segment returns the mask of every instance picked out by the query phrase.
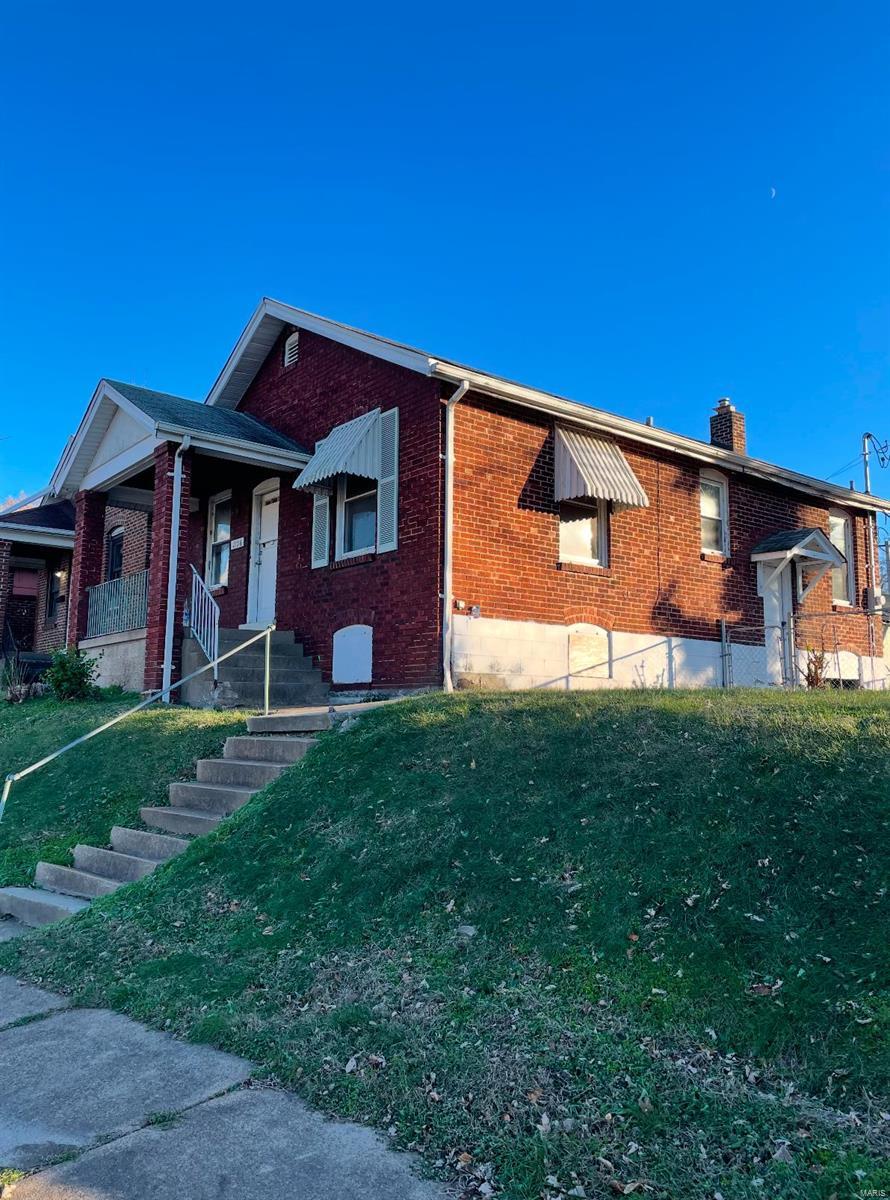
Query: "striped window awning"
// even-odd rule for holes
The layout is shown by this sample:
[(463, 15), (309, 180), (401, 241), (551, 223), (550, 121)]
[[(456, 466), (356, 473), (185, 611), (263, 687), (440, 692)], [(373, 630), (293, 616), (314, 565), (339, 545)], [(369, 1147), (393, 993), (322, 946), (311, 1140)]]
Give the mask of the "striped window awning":
[(577, 430), (557, 426), (555, 433), (555, 497), (557, 501), (582, 499), (587, 497), (611, 501), (617, 508), (637, 508), (649, 506), (647, 494), (637, 479), (618, 446)]
[(335, 427), (329, 435), (316, 443), (315, 453), (294, 483), (294, 488), (314, 490), (329, 490), (338, 475), (349, 474), (377, 480), (380, 475), (380, 435), (379, 426), (380, 410), (376, 409), (357, 418)]

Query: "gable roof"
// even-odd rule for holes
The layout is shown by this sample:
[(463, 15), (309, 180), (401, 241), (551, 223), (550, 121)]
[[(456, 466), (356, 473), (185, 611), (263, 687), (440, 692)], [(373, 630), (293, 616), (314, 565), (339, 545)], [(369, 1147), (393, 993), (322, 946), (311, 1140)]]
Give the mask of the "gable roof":
[(756, 555), (790, 551), (795, 549), (816, 535), (824, 537), (824, 533), (816, 528), (805, 528), (795, 530), (778, 532), (768, 536), (752, 548), (751, 554)]
[(57, 530), (61, 532), (75, 532), (75, 514), (74, 505), (67, 499), (44, 505), (0, 514), (0, 524), (25, 528), (30, 527)]
[(399, 342), (285, 304), (265, 297), (250, 319), (204, 401), (210, 407), (236, 409), (282, 331), (294, 327), (314, 332), (331, 340), (455, 386), (466, 380), (473, 391), (551, 415), (555, 419), (684, 455), (702, 463), (751, 476), (836, 503), (876, 512), (890, 512), (890, 501), (841, 487), (770, 463), (583, 404), (436, 356)]
[(50, 482), (49, 491), (53, 496), (70, 496), (82, 488), (107, 487), (151, 463), (154, 450), (162, 441), (181, 441), (188, 436), (193, 447), (217, 456), (293, 471), (301, 470), (310, 454), (287, 436), (247, 414), (214, 409), (195, 401), (133, 385), (102, 379), (99, 383), (74, 437), (70, 439)]
[(108, 380), (111, 387), (134, 404), (160, 428), (181, 430), (190, 433), (207, 434), (279, 449), (301, 452), (303, 448), (283, 434), (248, 414), (221, 408), (212, 408), (203, 403), (121, 382)]

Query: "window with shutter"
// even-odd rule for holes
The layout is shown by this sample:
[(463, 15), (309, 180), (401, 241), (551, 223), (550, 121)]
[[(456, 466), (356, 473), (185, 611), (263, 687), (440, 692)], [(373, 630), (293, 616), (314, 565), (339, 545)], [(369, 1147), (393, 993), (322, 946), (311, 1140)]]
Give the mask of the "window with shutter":
[(380, 450), (380, 470), (378, 487), (377, 551), (382, 552), (396, 550), (398, 542), (398, 409), (392, 409), (381, 414), (379, 420)]

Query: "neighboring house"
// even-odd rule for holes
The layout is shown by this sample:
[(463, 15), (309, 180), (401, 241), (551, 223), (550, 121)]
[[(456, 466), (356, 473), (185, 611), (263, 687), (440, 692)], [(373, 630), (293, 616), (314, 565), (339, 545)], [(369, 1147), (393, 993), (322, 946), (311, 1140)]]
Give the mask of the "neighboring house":
[(766, 463), (746, 454), (744, 417), (724, 400), (711, 417), (710, 442), (702, 442), (518, 385), (270, 300), (261, 302), (203, 404), (103, 379), (51, 480), (47, 509), (73, 503), (77, 518), (68, 601), (67, 640), (103, 653), (103, 677), (155, 688), (181, 671), (184, 620), (204, 649), (213, 648), (213, 630), (258, 629), (273, 620), (296, 638), (332, 686), (406, 688), (452, 685), (580, 687), (719, 684), (727, 679), (727, 657), (746, 669), (737, 682), (782, 682), (794, 669), (786, 635), (792, 615), (833, 614), (830, 673), (867, 685), (887, 678), (872, 580), (875, 518), (889, 503)]
[(51, 652), (65, 644), (68, 588), (71, 554), (74, 543), (75, 509), (72, 501), (64, 500), (27, 508), (16, 508), (0, 513), (0, 659), (15, 656), (38, 667), (48, 662)]

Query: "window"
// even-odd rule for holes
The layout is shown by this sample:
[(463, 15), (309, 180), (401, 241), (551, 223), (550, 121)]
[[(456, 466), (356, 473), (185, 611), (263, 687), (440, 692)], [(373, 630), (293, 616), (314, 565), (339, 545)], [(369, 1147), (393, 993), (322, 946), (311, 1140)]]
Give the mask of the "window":
[(606, 567), (608, 563), (609, 506), (607, 501), (593, 499), (587, 502), (561, 502), (559, 510), (559, 561)]
[(700, 513), (701, 549), (703, 553), (725, 555), (729, 554), (728, 517), (728, 488), (726, 479), (716, 472), (707, 470), (700, 473)]
[(297, 363), (299, 354), (299, 331), (296, 331), (287, 338), (284, 345), (283, 358), (283, 364), (286, 369), (292, 367)]
[(123, 527), (116, 527), (107, 534), (106, 555), (106, 569), (105, 576), (107, 581), (119, 579), (123, 573), (123, 554), (124, 532)]
[(370, 553), (376, 550), (377, 530), (377, 481), (357, 476), (348, 475), (340, 477), (338, 484), (337, 525), (337, 559)]
[(20, 597), (36, 597), (38, 593), (38, 572), (35, 568), (15, 566), (13, 574), (12, 587), (11, 591), (13, 596)]
[(850, 518), (843, 512), (829, 512), (829, 538), (834, 547), (842, 553), (846, 560), (845, 564), (832, 569), (831, 573), (833, 602), (843, 604), (851, 604), (853, 594), (853, 560)]
[(228, 585), (229, 558), (231, 535), (231, 492), (226, 492), (210, 498), (208, 509), (208, 540), (206, 574), (206, 581), (209, 587), (219, 587)]
[(48, 579), (45, 624), (50, 626), (56, 622), (61, 602), (65, 594), (66, 572), (62, 569), (50, 571)]

